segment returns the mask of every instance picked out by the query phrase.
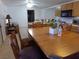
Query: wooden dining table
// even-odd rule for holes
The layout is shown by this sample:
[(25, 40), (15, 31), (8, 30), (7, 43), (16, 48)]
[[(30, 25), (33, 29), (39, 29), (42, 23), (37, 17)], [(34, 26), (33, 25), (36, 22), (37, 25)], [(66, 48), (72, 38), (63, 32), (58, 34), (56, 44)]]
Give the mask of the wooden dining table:
[(62, 31), (62, 35), (61, 36), (55, 35), (53, 35), (49, 34), (49, 27), (42, 27), (38, 28), (29, 28), (28, 31), (31, 36), (41, 49), (47, 57), (52, 56), (57, 56), (62, 57), (62, 58), (70, 55), (79, 51), (79, 33), (74, 32), (70, 31)]

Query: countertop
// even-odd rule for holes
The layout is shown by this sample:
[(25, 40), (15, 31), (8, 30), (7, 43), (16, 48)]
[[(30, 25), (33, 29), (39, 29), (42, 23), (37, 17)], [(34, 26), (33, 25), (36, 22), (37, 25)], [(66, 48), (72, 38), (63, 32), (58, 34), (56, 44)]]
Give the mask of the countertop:
[(63, 36), (59, 37), (57, 35), (53, 35), (55, 36), (49, 34), (49, 27), (42, 27), (40, 28), (29, 28), (28, 30), (30, 34), (34, 39), (39, 46), (46, 55), (46, 56), (50, 56), (57, 55), (55, 56), (65, 57), (71, 54), (75, 53), (79, 51), (79, 33), (68, 31), (64, 31), (63, 30), (62, 35)]

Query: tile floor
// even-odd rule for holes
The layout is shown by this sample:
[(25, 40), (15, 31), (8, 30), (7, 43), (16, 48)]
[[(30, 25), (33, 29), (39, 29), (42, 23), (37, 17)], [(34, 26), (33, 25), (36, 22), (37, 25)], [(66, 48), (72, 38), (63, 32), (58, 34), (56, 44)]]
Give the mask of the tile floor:
[[(10, 46), (9, 43), (8, 38), (4, 43), (0, 45), (0, 59), (15, 59), (15, 58), (12, 51)], [(6, 42), (6, 43), (5, 44), (5, 42)]]

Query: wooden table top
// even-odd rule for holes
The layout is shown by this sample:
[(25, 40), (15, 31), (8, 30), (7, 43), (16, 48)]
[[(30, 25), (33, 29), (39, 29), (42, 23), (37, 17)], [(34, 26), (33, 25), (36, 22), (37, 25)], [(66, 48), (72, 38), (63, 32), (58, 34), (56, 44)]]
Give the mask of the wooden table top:
[(62, 57), (65, 57), (71, 54), (75, 53), (79, 51), (79, 33), (68, 31), (64, 31), (63, 30), (62, 35), (63, 36), (59, 37), (56, 35), (54, 36), (49, 34), (49, 27), (42, 27), (40, 28), (31, 28), (28, 30), (30, 34), (34, 39), (40, 47), (44, 53), (48, 56), (54, 55)]

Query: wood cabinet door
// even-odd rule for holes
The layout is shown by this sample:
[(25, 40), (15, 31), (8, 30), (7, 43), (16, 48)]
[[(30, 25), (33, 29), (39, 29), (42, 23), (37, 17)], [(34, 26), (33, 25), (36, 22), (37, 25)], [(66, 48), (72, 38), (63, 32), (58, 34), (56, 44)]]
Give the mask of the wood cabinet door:
[(75, 2), (74, 1), (73, 8), (73, 16), (79, 16), (79, 1)]
[(68, 10), (72, 10), (73, 8), (73, 3), (69, 3), (68, 5), (67, 3), (66, 9)]
[(69, 4), (65, 4), (61, 6), (61, 9), (64, 10), (72, 10), (73, 8), (73, 3), (67, 3)]
[(61, 6), (61, 10), (67, 10), (67, 5), (65, 4)]

